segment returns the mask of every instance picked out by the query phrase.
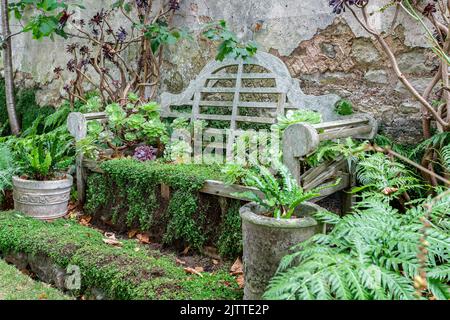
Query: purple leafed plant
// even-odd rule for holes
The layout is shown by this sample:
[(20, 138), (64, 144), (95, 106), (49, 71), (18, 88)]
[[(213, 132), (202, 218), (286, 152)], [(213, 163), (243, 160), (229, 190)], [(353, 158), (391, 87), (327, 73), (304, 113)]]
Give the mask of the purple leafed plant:
[(364, 6), (365, 5), (368, 3), (368, 0), (329, 0), (329, 5), (333, 7), (333, 13), (338, 14), (342, 14), (340, 13), (345, 12), (345, 6), (348, 5)]
[(157, 153), (158, 149), (150, 146), (141, 146), (137, 148), (136, 147), (133, 157), (135, 159), (142, 162), (147, 161), (154, 161), (156, 158)]

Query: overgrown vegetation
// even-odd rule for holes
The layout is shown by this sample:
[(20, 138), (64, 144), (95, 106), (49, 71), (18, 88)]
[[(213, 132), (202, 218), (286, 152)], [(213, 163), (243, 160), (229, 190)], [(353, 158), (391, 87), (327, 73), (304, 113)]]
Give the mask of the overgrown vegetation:
[(82, 282), (81, 291), (72, 293), (79, 295), (95, 287), (106, 293), (107, 297), (117, 299), (233, 299), (240, 298), (241, 293), (232, 277), (226, 271), (220, 271), (213, 273), (203, 273), (202, 277), (189, 275), (175, 263), (175, 257), (168, 255), (163, 256), (158, 252), (143, 247), (134, 241), (124, 240), (122, 247), (116, 247), (104, 243), (102, 234), (90, 228), (84, 227), (70, 220), (59, 220), (52, 223), (41, 222), (21, 215), (15, 212), (2, 212), (0, 216), (0, 252), (4, 254), (18, 252), (49, 257), (52, 262), (64, 269), (70, 264), (80, 267)]
[(400, 163), (382, 154), (374, 153), (367, 156), (358, 166), (358, 176), (365, 185), (362, 199), (353, 209), (355, 213), (342, 217), (326, 212), (320, 212), (315, 218), (334, 226), (332, 231), (326, 235), (318, 235), (295, 248), (295, 253), (284, 258), (265, 295), (269, 299), (428, 299), (442, 299), (446, 300), (450, 298), (450, 288), (448, 284), (450, 280), (450, 240), (448, 224), (450, 209), (450, 193), (437, 190), (442, 194), (436, 198), (409, 198), (411, 189), (417, 189), (419, 180)]
[[(222, 217), (220, 212), (209, 211), (210, 200), (206, 199), (202, 201), (199, 197), (199, 190), (203, 187), (206, 180), (220, 180), (224, 178), (217, 165), (171, 164), (156, 162), (145, 163), (130, 159), (119, 159), (104, 162), (100, 165), (105, 174), (91, 174), (88, 179), (87, 202), (85, 206), (86, 211), (95, 216), (102, 212), (107, 214), (114, 224), (124, 226), (128, 228), (136, 227), (142, 230), (153, 230), (157, 233), (162, 233), (161, 240), (167, 244), (182, 243), (200, 251), (207, 244), (217, 246), (222, 254), (227, 257), (240, 251), (241, 246), (240, 241), (240, 221), (237, 205), (230, 206), (226, 215)], [(166, 200), (161, 198), (161, 184), (167, 185), (170, 189), (170, 198)], [(231, 226), (231, 220), (237, 225)]]

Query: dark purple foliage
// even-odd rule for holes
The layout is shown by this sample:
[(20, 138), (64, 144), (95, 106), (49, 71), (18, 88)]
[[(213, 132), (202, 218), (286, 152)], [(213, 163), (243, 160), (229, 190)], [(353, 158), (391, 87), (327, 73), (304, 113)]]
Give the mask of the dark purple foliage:
[(156, 157), (158, 149), (150, 146), (141, 146), (137, 148), (136, 148), (133, 156), (136, 160), (144, 162), (145, 161), (152, 161), (156, 159)]
[(432, 14), (437, 12), (436, 8), (436, 4), (434, 3), (428, 3), (423, 10), (423, 15), (426, 16), (431, 16)]
[(90, 54), (90, 50), (88, 46), (82, 46), (80, 49), (80, 53), (83, 55), (88, 55)]
[(180, 1), (178, 0), (170, 0), (169, 3), (169, 8), (174, 11), (179, 10), (180, 8)]
[(78, 45), (77, 43), (73, 43), (68, 45), (67, 44), (66, 51), (69, 53), (75, 53), (73, 52), (77, 49)]
[(91, 18), (90, 23), (91, 25), (95, 25), (99, 26), (104, 20), (107, 14), (106, 13), (103, 8), (102, 10), (98, 12)]
[(149, 4), (148, 0), (136, 0), (136, 4), (138, 8), (144, 8), (144, 9), (148, 7), (149, 5)]
[(60, 78), (63, 71), (63, 69), (62, 68), (58, 66), (58, 67), (55, 68), (54, 71), (53, 71), (57, 79), (59, 79)]
[(74, 13), (75, 12), (69, 13), (65, 10), (61, 13), (58, 24), (59, 24), (59, 28), (63, 29), (66, 25), (68, 20)]
[(368, 0), (329, 0), (329, 5), (333, 7), (333, 13), (338, 14), (342, 14), (340, 13), (345, 12), (345, 5), (351, 5), (362, 6), (366, 4), (367, 4)]
[(76, 70), (76, 60), (74, 59), (70, 59), (67, 64), (67, 69), (68, 71), (73, 72)]
[(124, 28), (122, 27), (120, 27), (116, 35), (118, 40), (118, 41), (123, 42), (125, 41), (128, 34)]

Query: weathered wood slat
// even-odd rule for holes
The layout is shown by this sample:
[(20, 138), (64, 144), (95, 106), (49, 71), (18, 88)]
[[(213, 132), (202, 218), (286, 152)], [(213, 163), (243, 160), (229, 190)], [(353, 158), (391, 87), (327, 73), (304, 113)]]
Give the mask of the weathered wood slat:
[(84, 167), (89, 170), (96, 173), (104, 173), (104, 172), (100, 167), (98, 162), (94, 160), (88, 159), (83, 159), (83, 167)]
[(220, 181), (210, 180), (206, 180), (204, 187), (200, 191), (200, 192), (234, 199), (245, 200), (241, 197), (234, 194), (236, 193), (240, 193), (249, 191), (253, 192), (262, 197), (263, 195), (258, 189), (239, 185), (228, 185)]
[[(276, 75), (271, 73), (243, 73), (242, 75), (242, 79), (276, 79)], [(233, 80), (237, 78), (237, 74), (227, 73), (223, 73), (225, 74), (212, 74), (207, 76), (208, 81), (209, 80)]]
[(338, 163), (335, 163), (329, 167), (324, 171), (317, 176), (313, 180), (308, 183), (304, 184), (303, 187), (304, 189), (309, 190), (313, 189), (323, 184), (328, 180), (335, 177), (340, 170), (340, 163), (336, 162)]
[(105, 119), (107, 118), (106, 113), (102, 112), (99, 112), (95, 113), (90, 113), (84, 114), (85, 119), (88, 120), (97, 120)]
[(350, 183), (349, 173), (340, 173), (336, 178), (326, 183), (327, 184), (331, 185), (339, 179), (340, 179), (340, 182), (336, 185), (332, 187), (324, 189), (319, 192), (320, 193), (320, 197), (315, 198), (309, 201), (314, 203), (319, 201), (339, 191), (341, 191), (347, 189)]
[(302, 176), (302, 180), (303, 184), (311, 182), (313, 180), (322, 173), (330, 168), (332, 169), (345, 171), (344, 169), (348, 166), (347, 159), (342, 157), (333, 160), (325, 161), (317, 166), (312, 168), (305, 172)]
[(327, 168), (334, 162), (331, 160), (327, 161), (325, 161), (316, 167), (311, 168), (301, 175), (300, 178), (302, 185), (310, 183), (313, 180), (319, 175), (323, 172), (327, 170)]
[[(276, 119), (275, 118), (263, 117), (241, 116), (235, 116), (234, 120), (238, 122), (248, 122), (257, 123), (268, 124), (272, 124), (276, 123)], [(199, 114), (196, 119), (207, 120), (232, 121), (233, 117), (230, 115), (224, 115), (204, 114)]]
[(368, 125), (367, 125), (362, 126), (353, 128), (341, 129), (330, 131), (326, 131), (323, 133), (319, 134), (319, 137), (320, 141), (337, 139), (342, 138), (350, 137), (363, 134), (366, 133), (370, 133), (372, 130), (372, 126)]
[[(281, 89), (269, 87), (261, 87), (257, 88), (251, 87), (241, 87), (240, 89), (240, 93), (244, 93), (263, 94), (278, 94), (282, 93)], [(235, 93), (237, 89), (233, 88), (230, 88), (226, 87), (220, 88), (215, 87), (211, 88), (202, 88), (201, 91), (203, 93)]]
[[(239, 101), (238, 103), (238, 107), (245, 108), (259, 108), (276, 109), (278, 108), (277, 103), (273, 102), (245, 102)], [(233, 102), (231, 101), (199, 101), (199, 106), (220, 107), (233, 107)]]
[(354, 118), (350, 119), (341, 120), (326, 122), (313, 125), (315, 129), (319, 130), (323, 129), (324, 130), (336, 128), (340, 127), (351, 126), (360, 125), (369, 123), (369, 119), (357, 118)]
[(199, 102), (199, 106), (219, 107), (231, 107), (233, 106), (233, 102), (231, 101), (205, 101), (203, 100)]

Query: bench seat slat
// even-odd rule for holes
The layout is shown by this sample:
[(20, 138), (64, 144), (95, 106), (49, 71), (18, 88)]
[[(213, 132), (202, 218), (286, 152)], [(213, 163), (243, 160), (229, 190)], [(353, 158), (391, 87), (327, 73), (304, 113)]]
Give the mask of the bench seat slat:
[[(274, 124), (276, 123), (276, 119), (267, 117), (263, 117), (241, 116), (236, 116), (235, 120), (238, 122), (248, 122), (255, 123), (270, 124)], [(227, 121), (231, 121), (233, 116), (229, 115), (223, 115), (203, 114), (199, 114), (196, 118), (203, 120), (212, 120)]]
[[(276, 109), (278, 105), (274, 102), (255, 102), (251, 101), (253, 102), (238, 102), (238, 107), (247, 108), (261, 108)], [(233, 106), (233, 102), (231, 101), (200, 101), (198, 106), (223, 107), (231, 107)]]

